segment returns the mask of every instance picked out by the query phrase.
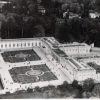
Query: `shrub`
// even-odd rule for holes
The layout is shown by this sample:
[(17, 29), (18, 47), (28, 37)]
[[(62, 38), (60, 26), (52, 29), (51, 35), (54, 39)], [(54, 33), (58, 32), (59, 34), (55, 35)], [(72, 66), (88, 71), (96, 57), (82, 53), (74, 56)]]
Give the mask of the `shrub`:
[(11, 92), (6, 92), (7, 95), (11, 94), (9, 93)]
[(33, 91), (33, 89), (29, 88), (27, 90), (28, 93), (32, 93)]
[(34, 90), (38, 92), (41, 92), (41, 88), (38, 86), (36, 86)]

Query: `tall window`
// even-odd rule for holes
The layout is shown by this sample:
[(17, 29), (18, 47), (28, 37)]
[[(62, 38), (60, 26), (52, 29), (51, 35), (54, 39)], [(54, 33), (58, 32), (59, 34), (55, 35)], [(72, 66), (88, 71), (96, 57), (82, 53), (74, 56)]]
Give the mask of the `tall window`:
[(23, 44), (21, 42), (21, 48)]
[(11, 47), (11, 44), (9, 44), (9, 47)]
[(17, 47), (19, 47), (19, 44), (17, 44)]
[(13, 47), (15, 47), (15, 44), (13, 44)]
[(85, 51), (88, 52), (88, 49)]
[(32, 43), (32, 46), (34, 46), (34, 43)]
[(41, 46), (41, 42), (39, 42), (39, 46)]
[(7, 47), (7, 44), (5, 44), (5, 47)]
[(28, 43), (28, 46), (30, 46), (30, 43)]
[(1, 48), (3, 48), (3, 44), (1, 44)]
[(24, 43), (25, 48), (26, 47), (26, 43)]
[(37, 46), (37, 42), (36, 41), (35, 46)]

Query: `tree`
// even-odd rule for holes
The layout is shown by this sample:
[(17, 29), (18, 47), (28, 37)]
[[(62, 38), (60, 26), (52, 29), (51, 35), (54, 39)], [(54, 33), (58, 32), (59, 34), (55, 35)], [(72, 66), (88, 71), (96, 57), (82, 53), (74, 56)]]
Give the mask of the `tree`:
[(50, 9), (52, 6), (52, 0), (46, 1), (48, 0), (42, 0), (41, 4), (47, 9)]
[(2, 12), (12, 12), (13, 7), (12, 9), (12, 3), (8, 3), (4, 4), (4, 6), (2, 8)]
[(94, 87), (94, 80), (90, 78), (88, 79), (86, 79), (83, 84), (83, 90), (87, 92), (91, 92)]
[(72, 82), (72, 86), (77, 88), (78, 86), (78, 82), (79, 81), (75, 80)]
[(17, 13), (20, 14), (26, 14), (27, 12), (27, 5), (26, 0), (18, 0), (14, 1), (16, 2)]
[(72, 91), (73, 89), (73, 88), (71, 84), (68, 84), (65, 80), (62, 85), (58, 85), (57, 88), (58, 89), (63, 92), (67, 91), (65, 90)]
[(76, 90), (76, 97), (79, 97), (77, 98), (82, 97), (82, 91), (83, 93), (82, 87), (83, 86), (79, 85), (77, 80), (75, 80), (72, 82), (72, 86), (74, 89), (74, 93)]
[(37, 3), (35, 2), (30, 2), (30, 4), (29, 2), (27, 6), (28, 8), (28, 13), (29, 15), (33, 15), (33, 17), (36, 13), (37, 15)]
[(85, 18), (89, 17), (89, 10), (91, 10), (93, 6), (92, 0), (78, 0), (79, 4), (80, 4), (81, 8), (82, 17)]
[(43, 26), (41, 25), (38, 25), (34, 26), (34, 30), (33, 28), (34, 33), (34, 37), (44, 37), (45, 35), (45, 30)]
[(2, 21), (1, 30), (1, 36), (4, 40), (6, 38), (7, 40), (7, 32), (8, 34), (7, 29), (7, 23), (4, 21)]
[(96, 97), (100, 98), (100, 84), (96, 84), (93, 89), (92, 91), (92, 95), (95, 97)]
[(90, 98), (91, 96), (91, 92), (86, 92), (86, 91), (82, 93), (82, 98)]
[(28, 88), (27, 91), (28, 93), (32, 93), (33, 91), (33, 89)]
[(96, 0), (95, 5), (96, 10), (99, 12), (100, 12), (100, 0)]
[(34, 88), (36, 92), (41, 92), (41, 88), (38, 86), (37, 86)]

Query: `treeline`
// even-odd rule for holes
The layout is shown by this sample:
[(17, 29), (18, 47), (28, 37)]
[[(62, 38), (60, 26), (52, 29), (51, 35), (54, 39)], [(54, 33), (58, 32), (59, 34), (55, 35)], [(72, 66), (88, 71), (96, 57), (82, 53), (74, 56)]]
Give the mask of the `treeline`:
[(15, 15), (6, 15), (6, 19), (4, 20), (2, 20), (1, 25), (1, 37), (4, 38), (23, 38), (36, 37), (41, 36), (45, 36), (49, 35), (44, 33), (53, 33), (54, 29), (54, 27), (51, 27), (55, 24), (52, 25), (54, 19), (52, 17), (44, 16), (46, 17), (39, 15), (41, 16), (26, 16), (14, 14)]
[(83, 18), (79, 19), (81, 18), (72, 18), (74, 19), (69, 19), (64, 21), (66, 22), (60, 25), (58, 30), (57, 31), (56, 35), (58, 39), (62, 42), (76, 42), (74, 41), (81, 42), (85, 42), (89, 44), (93, 43), (94, 42), (96, 46), (100, 46), (100, 37), (99, 39), (100, 35), (100, 20), (98, 17), (97, 19)]
[(5, 95), (1, 95), (0, 98), (4, 99), (8, 98), (6, 99), (11, 98), (16, 98), (14, 97), (19, 98), (100, 98), (100, 85), (99, 83), (95, 83), (93, 79), (89, 78), (90, 79), (86, 79), (83, 83), (84, 84), (78, 84), (78, 83), (75, 79), (72, 84), (68, 84), (66, 81), (61, 85), (56, 86), (50, 85), (43, 87), (36, 86), (34, 89), (30, 88), (29, 88), (26, 90), (21, 90), (14, 92), (16, 93), (10, 94), (8, 91)]
[[(56, 18), (55, 13), (56, 9), (59, 5), (59, 3), (57, 3), (57, 5), (50, 0), (49, 2), (48, 2), (44, 0), (43, 1), (39, 0), (38, 1), (36, 0), (11, 0), (13, 1), (9, 4), (5, 4), (2, 8), (1, 10), (2, 12), (0, 15), (0, 34), (1, 38), (27, 38), (32, 37), (49, 36), (53, 36), (55, 31), (55, 26)], [(45, 14), (44, 14), (40, 11), (45, 10), (46, 10)], [(50, 10), (51, 9), (53, 10)]]

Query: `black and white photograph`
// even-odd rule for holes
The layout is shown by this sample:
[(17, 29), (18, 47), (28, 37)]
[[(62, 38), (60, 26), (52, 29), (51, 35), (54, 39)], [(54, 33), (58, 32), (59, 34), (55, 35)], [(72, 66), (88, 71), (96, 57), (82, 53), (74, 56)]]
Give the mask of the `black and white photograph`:
[(100, 0), (0, 0), (0, 99), (84, 99), (100, 99)]

